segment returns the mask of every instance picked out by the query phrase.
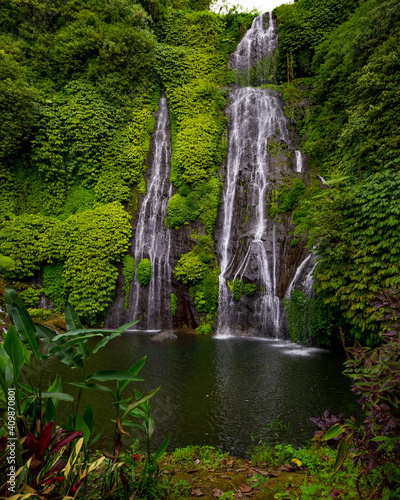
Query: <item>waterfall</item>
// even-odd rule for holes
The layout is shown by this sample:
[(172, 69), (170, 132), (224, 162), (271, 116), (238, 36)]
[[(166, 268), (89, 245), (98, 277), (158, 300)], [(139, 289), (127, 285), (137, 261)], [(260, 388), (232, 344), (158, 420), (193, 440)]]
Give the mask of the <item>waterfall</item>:
[[(251, 75), (250, 68), (258, 74), (255, 75), (257, 80), (262, 80), (263, 75), (270, 69), (270, 61), (268, 56), (273, 54), (278, 45), (278, 38), (275, 23), (271, 13), (266, 13), (255, 18), (250, 29), (246, 33), (237, 47), (231, 58), (230, 68), (238, 70), (239, 75), (244, 75), (241, 79), (242, 84), (250, 85), (251, 79)], [(268, 24), (266, 27), (266, 20), (268, 20)], [(264, 61), (265, 64), (260, 64)]]
[(311, 295), (313, 282), (312, 275), (315, 265), (315, 254), (308, 254), (307, 256), (296, 269), (293, 279), (290, 282), (285, 295), (287, 298), (291, 298), (292, 291), (293, 291), (296, 285), (304, 285), (304, 290), (307, 295)]
[(303, 165), (302, 156), (301, 152), (298, 150), (295, 151), (296, 159), (296, 172), (302, 173), (303, 169)]
[(152, 160), (146, 173), (148, 177), (147, 189), (138, 214), (133, 255), (137, 267), (143, 258), (149, 258), (152, 271), (149, 284), (144, 288), (140, 285), (136, 274), (131, 286), (130, 299), (128, 305), (127, 314), (131, 320), (143, 316), (138, 326), (141, 329), (151, 329), (170, 328), (172, 324), (170, 308), (171, 284), (172, 269), (169, 262), (171, 246), (171, 236), (170, 229), (165, 227), (164, 220), (167, 215), (168, 202), (172, 195), (172, 185), (169, 180), (170, 175), (171, 155), (170, 137), (167, 133), (169, 126), (169, 114), (166, 96), (161, 94), (157, 120), (153, 136), (154, 144), (154, 150)]
[[(282, 303), (279, 296), (280, 262), (280, 250), (277, 238), (277, 222), (268, 218), (266, 211), (266, 203), (274, 170), (272, 154), (267, 150), (282, 145), (294, 151), (280, 97), (274, 90), (247, 87), (235, 88), (230, 95), (230, 104), (227, 111), (229, 117), (228, 150), (217, 248), (220, 260), (218, 334), (229, 334), (241, 329), (257, 335), (278, 337), (281, 325)], [(268, 54), (273, 53), (277, 46), (276, 28), (271, 14), (264, 14), (254, 20), (251, 28), (241, 41), (231, 59), (231, 69), (236, 69), (243, 75)], [(257, 291), (251, 301), (253, 310), (249, 312), (250, 300), (245, 304), (235, 298), (230, 288), (234, 290), (236, 282), (257, 284)], [(301, 169), (301, 153), (296, 151), (296, 170)]]

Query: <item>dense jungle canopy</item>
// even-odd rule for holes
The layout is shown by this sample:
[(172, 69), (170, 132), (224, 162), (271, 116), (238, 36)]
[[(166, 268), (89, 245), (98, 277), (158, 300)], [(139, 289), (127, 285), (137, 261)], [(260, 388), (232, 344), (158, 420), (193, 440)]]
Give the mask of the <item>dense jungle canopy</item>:
[[(174, 228), (197, 219), (204, 229), (190, 252), (183, 255), (175, 270), (175, 277), (188, 286), (195, 305), (204, 318), (199, 331), (208, 332), (218, 304), (218, 266), (213, 249), (213, 234), (221, 190), (219, 170), (227, 151), (225, 108), (229, 89), (235, 77), (227, 62), (257, 13), (242, 13), (234, 8), (222, 15), (210, 11), (208, 0), (4, 0), (0, 7), (0, 239), (0, 285), (20, 283), (24, 300), (34, 308), (43, 293), (54, 301), (54, 309), (60, 312), (67, 298), (86, 322), (101, 321), (113, 298), (118, 274), (116, 263), (123, 260), (128, 277), (133, 264), (127, 256), (139, 195), (145, 193), (144, 171), (161, 88), (165, 89), (171, 113), (173, 154), (171, 180), (176, 188), (169, 203), (167, 224)], [(276, 210), (291, 213), (297, 236), (307, 235), (309, 247), (317, 250), (315, 313), (318, 320), (316, 336), (322, 344), (337, 336), (341, 324), (349, 337), (374, 344), (380, 331), (379, 313), (370, 304), (375, 294), (400, 284), (400, 61), (399, 57), (400, 7), (398, 0), (300, 0), (274, 9), (279, 35), (276, 79), (270, 84), (281, 92), (312, 173), (310, 184), (290, 204), (283, 189)], [(42, 288), (33, 287), (33, 278), (41, 276)], [(316, 174), (323, 176), (328, 185), (321, 183)]]

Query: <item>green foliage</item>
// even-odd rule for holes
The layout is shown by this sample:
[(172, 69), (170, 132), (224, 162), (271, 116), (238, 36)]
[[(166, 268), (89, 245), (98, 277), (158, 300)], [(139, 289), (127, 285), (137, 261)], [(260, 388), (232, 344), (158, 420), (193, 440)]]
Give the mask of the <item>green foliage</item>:
[[(98, 207), (69, 217), (63, 221), (53, 218), (35, 215), (24, 215), (7, 222), (0, 234), (0, 246), (2, 253), (7, 254), (15, 260), (16, 267), (11, 276), (17, 278), (33, 275), (43, 261), (51, 262), (54, 260), (63, 262), (63, 278), (67, 286), (70, 301), (84, 318), (91, 321), (98, 315), (104, 313), (112, 298), (117, 277), (117, 270), (113, 263), (121, 258), (128, 248), (131, 231), (128, 214), (118, 203), (96, 206)], [(60, 276), (60, 269), (50, 272), (49, 280), (56, 283), (50, 285), (49, 295), (53, 294), (54, 299), (57, 303), (56, 307), (60, 308), (64, 294)]]
[(290, 244), (291, 247), (293, 248), (297, 247), (300, 241), (298, 238), (294, 238), (294, 240), (293, 238)]
[(299, 232), (308, 231), (310, 247), (317, 246), (317, 263), (314, 275), (317, 279), (316, 290), (326, 304), (343, 311), (344, 317), (356, 327), (355, 336), (370, 345), (376, 342), (380, 327), (378, 322), (380, 313), (369, 305), (374, 296), (382, 288), (398, 287), (399, 273), (398, 265), (400, 248), (395, 233), (398, 226), (400, 209), (399, 204), (400, 176), (397, 170), (388, 170), (384, 172), (379, 172), (354, 185), (347, 185), (341, 189), (337, 187), (322, 191), (314, 190), (315, 196), (303, 200), (298, 212), (292, 215)]
[(122, 290), (125, 296), (124, 305), (126, 311), (128, 303), (131, 283), (135, 275), (135, 260), (131, 255), (127, 254), (122, 259), (123, 268), (124, 284)]
[(334, 313), (336, 312), (328, 307), (320, 297), (309, 297), (299, 290), (293, 290), (292, 294), (290, 298), (285, 298), (283, 302), (286, 310), (289, 328), (290, 339), (294, 342), (330, 347), (331, 346), (335, 331), (338, 327), (338, 320), (341, 316)]
[(144, 195), (144, 180), (143, 176), (146, 166), (146, 160), (150, 145), (150, 138), (155, 122), (153, 115), (157, 108), (159, 93), (159, 87), (154, 87), (151, 91), (143, 93), (135, 99), (134, 104), (131, 110), (129, 122), (114, 135), (112, 141), (107, 144), (107, 149), (102, 160), (102, 168), (95, 187), (96, 199), (100, 203), (115, 201), (130, 202), (132, 197), (132, 187), (139, 184), (139, 192)]
[(46, 322), (49, 318), (51, 314), (51, 311), (47, 309), (39, 308), (28, 308), (28, 311), (33, 320), (41, 322)]
[(7, 273), (7, 272), (15, 270), (15, 262), (9, 257), (2, 255), (0, 255), (0, 272), (3, 273)]
[(202, 261), (196, 251), (192, 250), (191, 252), (182, 255), (177, 264), (175, 268), (174, 273), (175, 278), (181, 281), (186, 284), (193, 284), (197, 281), (201, 280), (208, 271), (208, 265)]
[(157, 69), (160, 73), (165, 86), (171, 112), (173, 147), (171, 181), (178, 187), (186, 186), (191, 189), (176, 194), (172, 197), (168, 209), (168, 217), (171, 227), (177, 228), (187, 220), (194, 220), (198, 217), (210, 235), (213, 231), (219, 199), (221, 183), (215, 176), (226, 154), (226, 139), (223, 134), (226, 126), (226, 117), (222, 114), (226, 101), (226, 91), (219, 89), (227, 83), (227, 65), (229, 53), (224, 42), (224, 20), (213, 12), (198, 12), (176, 11), (169, 15), (163, 29), (163, 43), (158, 46), (156, 51)]
[(219, 178), (213, 177), (206, 183), (201, 183), (192, 190), (190, 188), (188, 184), (184, 184), (179, 188), (179, 192), (172, 196), (169, 202), (168, 209), (168, 222), (172, 228), (177, 228), (188, 220), (194, 221), (198, 217), (203, 224), (208, 234), (212, 234), (217, 214), (220, 192), (222, 188), (222, 184)]
[[(217, 312), (219, 287), (218, 286), (219, 267), (213, 253), (213, 242), (210, 236), (195, 234), (191, 237), (199, 242), (189, 253), (182, 255), (175, 268), (174, 275), (177, 279), (190, 286), (189, 291), (194, 300), (197, 310), (205, 315), (205, 323), (210, 322), (215, 316)], [(209, 332), (209, 327), (205, 325), (206, 330)]]
[(177, 296), (173, 293), (171, 293), (170, 301), (170, 305), (171, 313), (174, 317), (177, 311)]
[[(144, 460), (138, 481), (133, 473), (134, 479), (123, 490), (131, 495), (145, 496), (158, 478), (158, 461), (167, 449), (169, 438), (162, 444), (154, 455), (149, 452), (154, 425), (150, 410), (149, 400), (160, 388), (143, 395), (135, 391), (135, 396), (123, 398), (123, 392), (131, 382), (142, 381), (137, 375), (145, 363), (146, 358), (141, 359), (126, 371), (110, 370), (87, 374), (88, 365), (93, 356), (110, 341), (138, 322), (126, 324), (114, 331), (97, 329), (87, 330), (83, 328), (76, 313), (68, 303), (65, 309), (65, 316), (68, 330), (60, 335), (45, 326), (35, 323), (15, 290), (7, 288), (5, 294), (6, 306), (11, 322), (3, 344), (0, 344), (0, 398), (2, 405), (12, 402), (18, 418), (1, 421), (3, 432), (15, 437), (15, 456), (17, 475), (15, 490), (17, 496), (27, 489), (33, 489), (39, 496), (47, 497), (50, 484), (52, 493), (63, 498), (80, 490), (83, 477), (91, 490), (86, 498), (114, 498), (121, 476), (113, 474), (121, 467), (130, 468), (135, 461), (125, 454), (121, 456), (123, 425), (139, 427), (143, 431), (146, 442), (147, 456)], [(87, 447), (94, 443), (95, 416), (92, 407), (88, 404), (82, 416), (79, 411), (81, 393), (84, 389), (107, 391), (113, 399), (116, 425), (112, 453), (106, 452), (98, 459), (92, 462)], [(47, 390), (43, 383), (43, 371), (48, 359), (56, 356), (68, 366), (80, 368), (78, 382), (71, 383), (80, 389), (77, 398), (62, 390), (62, 379), (58, 375)], [(9, 468), (6, 456), (8, 451), (4, 445), (0, 451), (0, 472), (5, 476)], [(64, 421), (57, 407), (61, 401), (71, 403), (71, 411)], [(88, 341), (96, 337), (102, 337), (90, 351)], [(35, 357), (36, 381), (32, 376), (31, 357)], [(119, 465), (105, 458), (119, 456)], [(114, 388), (101, 384), (114, 382)], [(59, 461), (68, 465), (60, 470)], [(0, 487), (0, 492), (5, 493), (6, 484)], [(62, 415), (66, 413), (67, 406), (62, 408)], [(57, 432), (52, 432), (57, 420)], [(39, 340), (43, 345), (39, 351)]]
[(149, 259), (147, 258), (143, 258), (139, 263), (137, 269), (137, 277), (142, 287), (146, 287), (149, 283), (150, 282), (152, 269), (151, 268), (151, 263)]
[(33, 276), (35, 271), (39, 269), (41, 261), (45, 260), (47, 253), (47, 248), (50, 243), (49, 238), (49, 233), (52, 227), (58, 223), (57, 219), (40, 215), (35, 215), (25, 214), (5, 222), (0, 232), (0, 252), (12, 259), (15, 263), (15, 269), (9, 274), (13, 277), (18, 279), (25, 277)]
[(336, 27), (345, 21), (358, 5), (359, 0), (348, 0), (344, 2), (340, 0), (316, 0), (310, 1), (305, 0), (289, 5), (285, 4), (273, 9), (278, 21), (279, 47), (279, 82), (287, 81), (287, 77), (291, 70), (290, 66), (293, 66), (293, 73), (297, 78), (312, 75), (312, 61), (315, 50), (319, 43)]
[(65, 303), (67, 299), (67, 289), (64, 277), (64, 266), (62, 262), (54, 262), (54, 263), (46, 265), (43, 272), (43, 288), (44, 294), (50, 298), (53, 302), (53, 308), (54, 312), (58, 313), (62, 312)]
[(269, 212), (270, 217), (274, 217), (278, 214), (282, 214), (292, 210), (299, 199), (303, 195), (305, 191), (305, 186), (301, 179), (295, 177), (292, 186), (284, 185), (278, 190), (273, 192), (271, 206)]
[(28, 288), (19, 294), (28, 308), (34, 308), (38, 307), (40, 298), (43, 292), (43, 289), (32, 286)]
[(233, 293), (235, 300), (240, 300), (243, 294), (247, 296), (253, 296), (255, 293), (257, 289), (257, 285), (256, 284), (248, 283), (244, 284), (241, 279), (237, 279), (232, 283), (233, 282), (228, 282), (228, 286), (231, 292)]

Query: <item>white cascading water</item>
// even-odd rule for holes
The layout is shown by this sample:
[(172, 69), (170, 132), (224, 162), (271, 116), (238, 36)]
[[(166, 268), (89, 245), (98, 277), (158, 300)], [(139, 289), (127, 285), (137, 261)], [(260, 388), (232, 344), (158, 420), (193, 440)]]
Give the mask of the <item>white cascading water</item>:
[(171, 147), (167, 130), (169, 122), (169, 114), (166, 96), (160, 96), (158, 115), (154, 135), (154, 153), (152, 161), (147, 170), (148, 178), (147, 190), (139, 212), (135, 239), (134, 256), (136, 268), (143, 258), (148, 258), (151, 263), (152, 272), (150, 282), (146, 288), (142, 288), (138, 281), (136, 276), (131, 286), (130, 301), (128, 308), (133, 312), (129, 317), (138, 318), (145, 313), (137, 328), (150, 330), (171, 327), (165, 324), (167, 318), (171, 318), (170, 308), (171, 284), (172, 269), (169, 262), (171, 245), (171, 238), (170, 229), (165, 227), (164, 220), (167, 215), (168, 202), (173, 193), (170, 181)]
[(301, 151), (297, 150), (295, 151), (296, 159), (296, 172), (301, 173), (302, 173), (303, 169), (303, 164)]
[[(271, 13), (266, 13), (255, 18), (250, 29), (246, 33), (237, 47), (231, 58), (230, 69), (237, 69), (240, 74), (247, 73), (244, 83), (250, 86), (250, 68), (255, 66), (269, 53), (277, 48), (278, 44), (278, 39), (276, 27)], [(265, 25), (268, 18), (268, 26)]]
[[(257, 274), (256, 280), (264, 289), (256, 300), (255, 314), (262, 334), (278, 336), (280, 320), (280, 302), (277, 292), (277, 279), (276, 275), (277, 257), (275, 225), (272, 230), (272, 256), (268, 256), (265, 241), (267, 236), (266, 217), (266, 196), (269, 183), (270, 159), (268, 152), (268, 140), (273, 137), (290, 145), (291, 143), (286, 121), (278, 95), (271, 90), (246, 87), (234, 90), (230, 95), (231, 104), (228, 110), (230, 129), (229, 134), (226, 178), (222, 201), (223, 207), (222, 235), (219, 242), (220, 264), (219, 291), (219, 312), (218, 335), (229, 334), (235, 327), (235, 302), (226, 282), (232, 274), (232, 268), (236, 250), (233, 239), (235, 205), (239, 179), (246, 185), (248, 205), (248, 219), (254, 223), (246, 234), (248, 244), (247, 251), (238, 268), (234, 270), (233, 282), (242, 278), (246, 270), (251, 267)], [(253, 21), (252, 27), (241, 41), (231, 59), (231, 69), (237, 69), (241, 72), (249, 69), (270, 51), (274, 51), (277, 46), (276, 30), (271, 14), (264, 14)], [(269, 27), (264, 27), (267, 18)]]

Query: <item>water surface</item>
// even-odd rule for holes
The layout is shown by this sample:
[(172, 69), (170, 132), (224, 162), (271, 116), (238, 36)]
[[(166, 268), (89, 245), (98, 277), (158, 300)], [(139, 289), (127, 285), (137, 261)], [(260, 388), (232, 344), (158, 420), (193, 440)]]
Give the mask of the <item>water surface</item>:
[[(155, 333), (127, 332), (109, 343), (93, 360), (89, 372), (108, 369), (127, 369), (146, 354), (147, 362), (141, 372), (144, 382), (134, 384), (137, 389), (144, 392), (161, 385), (161, 389), (152, 400), (152, 413), (155, 420), (154, 446), (159, 445), (167, 435), (171, 436), (170, 449), (190, 445), (213, 445), (236, 456), (244, 456), (261, 437), (271, 442), (285, 441), (300, 445), (310, 440), (314, 424), (309, 420), (310, 416), (321, 413), (330, 406), (335, 412), (346, 410), (348, 414), (358, 406), (350, 389), (349, 381), (342, 373), (342, 360), (336, 355), (320, 349), (311, 349), (287, 342), (264, 339), (235, 337), (223, 338), (182, 335), (175, 341), (168, 341), (160, 344), (149, 340)], [(104, 434), (113, 435), (113, 425), (108, 420), (114, 416), (110, 394), (96, 391), (85, 391), (83, 398), (84, 406), (89, 400), (95, 411), (98, 429), (104, 427)], [(49, 367), (53, 378), (55, 369), (62, 373), (64, 388), (76, 373), (60, 363), (54, 361)], [(276, 420), (285, 425), (284, 429), (271, 429), (271, 422)]]

